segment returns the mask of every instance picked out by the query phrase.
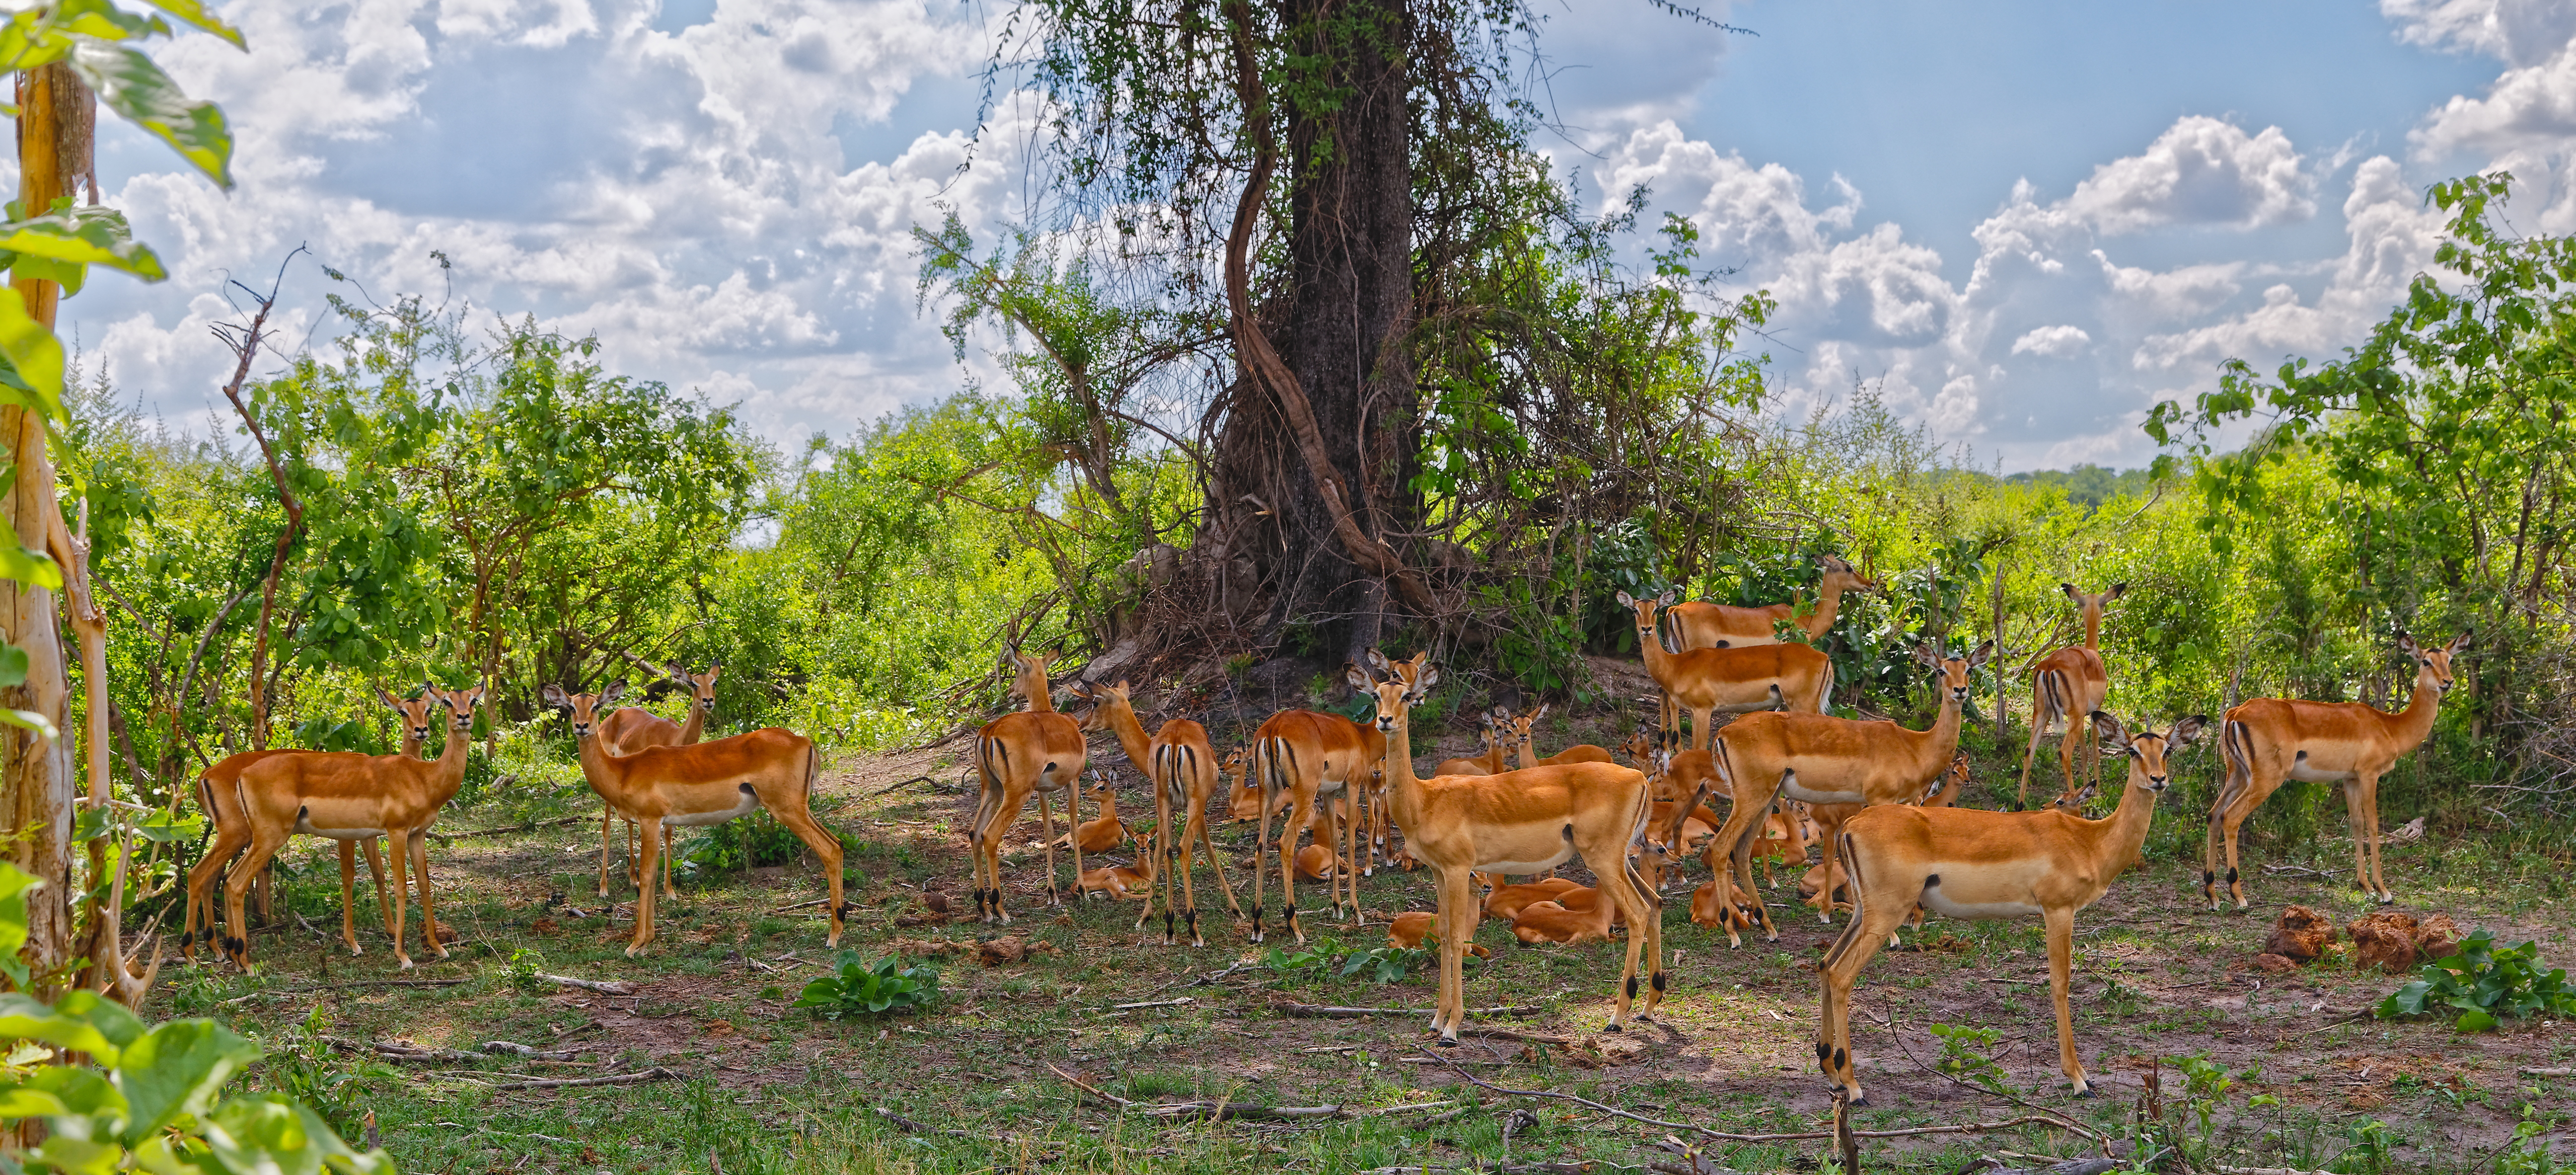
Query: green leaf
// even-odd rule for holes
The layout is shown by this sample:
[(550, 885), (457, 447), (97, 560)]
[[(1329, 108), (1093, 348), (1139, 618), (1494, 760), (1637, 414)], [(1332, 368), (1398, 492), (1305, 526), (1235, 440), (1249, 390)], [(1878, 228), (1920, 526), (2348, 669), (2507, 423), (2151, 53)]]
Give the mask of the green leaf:
[(282, 1094), (238, 1098), (223, 1105), (205, 1123), (205, 1139), (213, 1158), (224, 1170), (272, 1175), (317, 1175), (326, 1168), (358, 1175), (394, 1175), (393, 1163), (381, 1148), (363, 1153), (355, 1151), (312, 1111)]
[[(56, 425), (70, 423), (62, 402), (65, 363), (63, 349), (54, 334), (31, 316), (20, 293), (12, 287), (0, 299), (0, 356), (6, 356), (26, 395), (17, 398), (24, 406), (36, 409)], [(19, 578), (4, 566), (0, 566), (0, 573)], [(0, 546), (17, 547), (14, 541)], [(58, 572), (54, 582), (58, 588), (60, 581)]]
[(128, 1142), (138, 1141), (186, 1115), (201, 1115), (235, 1070), (262, 1056), (259, 1047), (207, 1019), (166, 1022), (127, 1049), (117, 1065), (116, 1082), (134, 1108), (125, 1135)]
[[(133, 239), (129, 223), (119, 211), (96, 207), (77, 207), (0, 226), (0, 250), (19, 256), (17, 275), (24, 277), (54, 277), (26, 267), (31, 259), (45, 259), (75, 267), (99, 264), (132, 274), (154, 283), (168, 277), (160, 260), (152, 250)], [(77, 291), (77, 276), (65, 285), (68, 293)]]
[(144, 53), (122, 45), (91, 39), (76, 40), (69, 62), (107, 107), (164, 141), (222, 188), (229, 190), (233, 185), (228, 166), (234, 145), (224, 115), (214, 103), (190, 99), (166, 73)]
[[(42, 1002), (22, 993), (0, 993), (0, 1038), (37, 1040), (69, 1050), (87, 1052), (103, 1059), (117, 1058), (122, 1050), (95, 1025), (79, 1017), (60, 1014)], [(23, 944), (23, 926), (18, 937)]]
[[(55, 1013), (88, 1022), (120, 1050), (129, 1048), (146, 1034), (147, 1026), (127, 1008), (91, 991), (76, 991), (65, 994), (54, 1006)], [(116, 1053), (97, 1055), (101, 1064), (115, 1064), (118, 1057)]]
[(212, 33), (245, 50), (246, 43), (240, 31), (214, 15), (198, 0), (147, 0), (152, 6), (202, 30)]
[(205, 822), (201, 815), (181, 815), (169, 810), (164, 809), (145, 814), (134, 826), (134, 831), (145, 839), (157, 843), (177, 843), (193, 841), (202, 835)]
[(25, 683), (29, 665), (28, 655), (24, 647), (0, 641), (0, 688), (19, 686)]
[(124, 1156), (124, 1149), (109, 1143), (73, 1137), (65, 1134), (54, 1134), (37, 1148), (36, 1155), (45, 1165), (55, 1171), (83, 1175), (110, 1175), (117, 1170)]
[(61, 286), (63, 296), (68, 297), (78, 294), (85, 284), (87, 266), (79, 263), (60, 261), (36, 255), (20, 255), (11, 259), (9, 266), (13, 280), (52, 280)]
[(11, 709), (0, 709), (0, 723), (36, 732), (49, 739), (59, 737), (59, 729), (44, 715), (35, 711)]
[(2499, 1020), (2488, 1011), (2474, 1010), (2465, 1013), (2457, 1019), (2456, 1028), (2462, 1032), (2491, 1030), (2499, 1026)]
[(14, 1120), (32, 1117), (45, 1117), (65, 1114), (69, 1112), (60, 1099), (51, 1092), (33, 1089), (20, 1085), (0, 1086), (0, 1120)]

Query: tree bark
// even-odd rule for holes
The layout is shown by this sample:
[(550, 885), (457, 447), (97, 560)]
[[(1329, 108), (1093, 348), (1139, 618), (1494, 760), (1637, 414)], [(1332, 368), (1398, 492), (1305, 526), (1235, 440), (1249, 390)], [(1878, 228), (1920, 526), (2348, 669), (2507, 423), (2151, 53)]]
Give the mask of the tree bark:
[[(1259, 494), (1277, 543), (1231, 543), (1232, 553), (1253, 556), (1280, 597), (1272, 615), (1313, 625), (1321, 646), (1355, 658), (1380, 637), (1385, 589), (1391, 583), (1408, 609), (1436, 619), (1436, 599), (1384, 536), (1419, 517), (1410, 483), (1415, 455), (1413, 369), (1402, 347), (1413, 317), (1409, 82), (1402, 60), (1412, 28), (1401, 0), (1284, 0), (1281, 16), (1293, 59), (1320, 75), (1297, 77), (1284, 111), (1275, 111), (1248, 48), (1249, 3), (1239, 0), (1228, 8), (1237, 25), (1239, 82), (1256, 146), (1255, 168), (1229, 242), (1227, 273), (1239, 354), (1252, 388), (1239, 390), (1219, 441), (1220, 463), (1239, 476), (1218, 479), (1216, 510), (1233, 514), (1243, 494)], [(1273, 156), (1271, 123), (1284, 114), (1290, 175), (1289, 288), (1279, 304), (1252, 311), (1245, 253), (1263, 206)], [(1296, 460), (1281, 461), (1283, 432)]]
[[(13, 727), (0, 736), (7, 755), (0, 767), (0, 822), (28, 834), (5, 849), (8, 861), (46, 884), (28, 898), (28, 938), (23, 956), (35, 973), (54, 977), (39, 983), (39, 996), (50, 997), (73, 950), (71, 838), (75, 781), (67, 743)], [(56, 64), (18, 75), (18, 140), (22, 207), (39, 214), (69, 194), (83, 147), (64, 152), (65, 133), (85, 125), (78, 108), (90, 99), (66, 65)], [(28, 654), (28, 676), (9, 705), (39, 713), (61, 728), (68, 726), (68, 681), (54, 592), (0, 579), (0, 618), (8, 639)], [(7, 501), (8, 520), (22, 546), (42, 550), (49, 544), (49, 522), (57, 515), (55, 473), (48, 454), (48, 429), (40, 414), (13, 407), (0, 410), (0, 433), (8, 436), (17, 468)], [(51, 281), (21, 280), (12, 284), (34, 319), (52, 329), (60, 288)]]

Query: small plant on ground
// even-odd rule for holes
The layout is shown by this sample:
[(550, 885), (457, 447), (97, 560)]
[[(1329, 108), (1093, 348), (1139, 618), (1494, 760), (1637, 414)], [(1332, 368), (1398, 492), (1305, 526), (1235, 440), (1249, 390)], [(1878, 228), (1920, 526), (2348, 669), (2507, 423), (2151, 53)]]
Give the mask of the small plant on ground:
[(2576, 1015), (2576, 989), (2569, 986), (2564, 969), (2540, 970), (2534, 941), (2507, 948), (2495, 948), (2491, 931), (2481, 928), (2462, 941), (2455, 953), (2422, 965), (2418, 978), (2391, 994), (2377, 1008), (2377, 1016), (2389, 1019), (2433, 1014), (2445, 1008), (2459, 1011), (2454, 1027), (2463, 1032), (2496, 1029), (2502, 1018), (2533, 1014)]
[(835, 973), (811, 980), (791, 1007), (811, 1009), (817, 1017), (837, 1020), (859, 1015), (911, 1010), (931, 1003), (938, 993), (938, 970), (932, 966), (908, 966), (900, 956), (890, 955), (870, 964), (855, 952), (843, 951), (836, 962)]
[(2001, 1036), (2000, 1030), (1971, 1028), (1936, 1023), (1928, 1030), (1941, 1041), (1943, 1055), (1935, 1062), (1938, 1070), (1997, 1093), (2006, 1092), (2006, 1074), (1990, 1051)]
[(1367, 950), (1350, 949), (1329, 936), (1321, 936), (1293, 949), (1273, 947), (1267, 951), (1261, 965), (1284, 976), (1321, 976), (1329, 972), (1343, 978), (1366, 977), (1381, 985), (1396, 983), (1435, 957), (1429, 950), (1383, 946)]

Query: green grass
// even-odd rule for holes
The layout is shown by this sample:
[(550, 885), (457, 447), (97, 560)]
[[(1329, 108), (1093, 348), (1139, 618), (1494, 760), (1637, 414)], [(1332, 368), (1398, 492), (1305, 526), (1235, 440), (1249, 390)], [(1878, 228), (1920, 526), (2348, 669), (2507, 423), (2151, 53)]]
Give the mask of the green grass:
[[(1281, 1000), (1427, 1008), (1434, 988), (1423, 971), (1394, 984), (1244, 968), (1213, 984), (1197, 980), (1258, 954), (1228, 924), (1203, 868), (1199, 885), (1211, 946), (1170, 948), (1134, 930), (1133, 906), (1041, 907), (1033, 813), (1011, 838), (1012, 927), (894, 925), (919, 910), (918, 885), (937, 877), (965, 910), (964, 794), (916, 788), (857, 799), (934, 764), (919, 757), (844, 765), (823, 780), (822, 817), (854, 840), (849, 947), (872, 959), (890, 946), (1021, 936), (1055, 950), (997, 968), (946, 958), (939, 1001), (924, 1013), (821, 1022), (785, 1006), (832, 958), (810, 900), (822, 894), (810, 862), (692, 882), (661, 910), (661, 936), (640, 960), (622, 955), (631, 920), (595, 898), (596, 827), (583, 822), (432, 848), (441, 919), (461, 936), (452, 957), (397, 976), (370, 897), (361, 897), (362, 959), (337, 948), (337, 874), (320, 844), (294, 846), (278, 924), (255, 932), (256, 975), (209, 967), (166, 971), (155, 1013), (209, 1014), (276, 1041), (318, 1008), (334, 1036), (460, 1049), (493, 1039), (584, 1051), (574, 1065), (495, 1060), (364, 1068), (358, 1101), (405, 1170), (445, 1172), (1152, 1171), (1348, 1171), (1391, 1165), (1600, 1160), (1636, 1167), (1673, 1158), (1649, 1146), (1669, 1133), (1564, 1103), (1492, 1094), (1427, 1063), (1422, 1016), (1315, 1021), (1281, 1016)], [(2383, 1122), (2393, 1171), (2486, 1172), (2528, 1105), (2564, 1117), (2572, 1083), (2516, 1076), (2519, 1066), (2569, 1065), (2576, 1035), (2527, 1023), (2466, 1037), (2442, 1025), (2335, 1019), (2403, 982), (2331, 961), (2277, 980), (2245, 969), (2281, 904), (2298, 900), (2346, 920), (2363, 909), (2339, 878), (2263, 872), (2263, 865), (2347, 868), (2337, 810), (2294, 841), (2258, 817), (2246, 848), (2254, 912), (2200, 911), (2196, 836), (2187, 860), (2157, 849), (2079, 921), (2075, 1031), (2103, 1099), (2073, 1100), (2059, 1075), (2038, 924), (1929, 922), (1941, 950), (1882, 952), (1862, 975), (1854, 1035), (1872, 1129), (2010, 1117), (2017, 1107), (1929, 1074), (1935, 1022), (2001, 1030), (1995, 1053), (2016, 1096), (2119, 1136), (2133, 1115), (2146, 1059), (2207, 1055), (2240, 1078), (2215, 1109), (2210, 1141), (2224, 1162), (2320, 1168)], [(1790, 897), (1792, 869), (1771, 895), (1783, 938), (1729, 952), (1721, 934), (1691, 926), (1680, 882), (1666, 902), (1666, 950), (1681, 952), (1665, 1016), (1622, 1039), (1602, 1037), (1622, 944), (1523, 950), (1492, 924), (1478, 935), (1495, 957), (1468, 966), (1468, 1004), (1540, 1006), (1510, 1027), (1585, 1041), (1570, 1047), (1481, 1039), (1447, 1052), (1490, 1083), (1579, 1094), (1656, 1118), (1744, 1134), (1814, 1130), (1828, 1107), (1813, 1057), (1816, 950), (1833, 933)], [(2437, 910), (2515, 942), (2536, 937), (2549, 965), (2576, 958), (2564, 843), (2501, 830), (2391, 846), (2386, 863), (2407, 910)], [(1090, 1104), (1055, 1069), (1130, 1100), (1378, 1108), (1445, 1100), (1437, 1109), (1301, 1123), (1159, 1119)], [(1871, 1143), (1873, 1168), (1949, 1172), (1991, 1151), (2083, 1154), (2074, 1135), (2036, 1130)], [(441, 820), (450, 832), (593, 810), (563, 795), (491, 799)], [(1741, 1170), (1814, 1169), (1822, 1143), (1710, 1147), (1712, 1161)], [(500, 1091), (493, 1081), (633, 1072), (659, 1065), (682, 1079), (613, 1087)], [(1426, 875), (1393, 873), (1364, 882), (1366, 905), (1383, 914), (1430, 907)], [(1364, 950), (1384, 940), (1321, 914), (1322, 885), (1300, 886), (1307, 930)], [(637, 982), (632, 999), (512, 981), (515, 969)], [(1250, 826), (1225, 824), (1218, 833), (1239, 891)], [(1602, 1066), (1590, 1043), (1644, 1044), (1642, 1054)], [(462, 979), (450, 987), (334, 986), (394, 978)], [(2157, 820), (2169, 843), (2194, 814), (2176, 805)], [(1990, 754), (1977, 778), (2009, 788), (2011, 771)], [(1120, 1011), (1112, 1005), (1185, 998), (1192, 1004)], [(2165, 1099), (2177, 1104), (2182, 1077), (2165, 1064)]]

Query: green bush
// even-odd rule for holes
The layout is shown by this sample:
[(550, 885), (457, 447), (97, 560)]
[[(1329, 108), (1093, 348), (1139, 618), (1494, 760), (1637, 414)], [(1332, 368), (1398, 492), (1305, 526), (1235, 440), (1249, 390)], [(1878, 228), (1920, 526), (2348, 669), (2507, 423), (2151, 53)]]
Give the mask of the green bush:
[(817, 1017), (839, 1020), (859, 1015), (911, 1010), (929, 1004), (937, 996), (938, 970), (928, 966), (906, 966), (899, 956), (890, 955), (870, 965), (854, 952), (844, 951), (836, 961), (835, 973), (809, 981), (792, 1007), (811, 1009)]
[(2564, 969), (2540, 970), (2534, 941), (2510, 948), (2494, 948), (2492, 932), (2482, 927), (2463, 940), (2454, 954), (2422, 965), (2418, 978), (2391, 994), (2376, 1010), (2380, 1018), (2397, 1018), (2431, 1014), (2444, 1007), (2460, 1011), (2454, 1027), (2463, 1032), (2495, 1029), (2502, 1018), (2537, 1013), (2561, 1015), (2576, 1014), (2576, 989), (2569, 986)]

